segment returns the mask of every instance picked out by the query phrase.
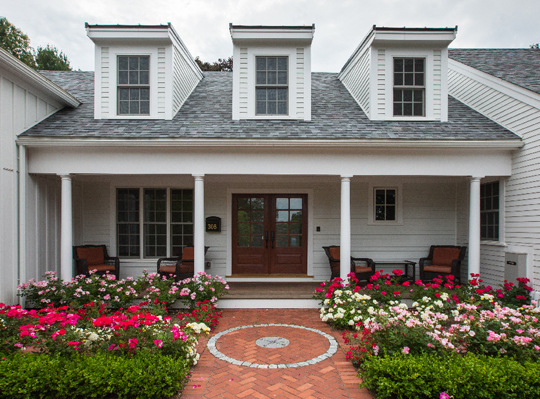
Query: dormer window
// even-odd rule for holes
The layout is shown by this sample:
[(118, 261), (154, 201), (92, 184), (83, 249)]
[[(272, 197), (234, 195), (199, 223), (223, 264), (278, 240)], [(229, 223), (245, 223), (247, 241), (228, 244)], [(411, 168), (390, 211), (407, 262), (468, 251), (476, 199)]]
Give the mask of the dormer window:
[(256, 57), (256, 115), (288, 115), (288, 57)]
[(394, 58), (394, 66), (393, 113), (394, 116), (425, 116), (425, 58)]
[(150, 97), (149, 74), (149, 66), (150, 56), (118, 56), (118, 97), (118, 115), (150, 115)]

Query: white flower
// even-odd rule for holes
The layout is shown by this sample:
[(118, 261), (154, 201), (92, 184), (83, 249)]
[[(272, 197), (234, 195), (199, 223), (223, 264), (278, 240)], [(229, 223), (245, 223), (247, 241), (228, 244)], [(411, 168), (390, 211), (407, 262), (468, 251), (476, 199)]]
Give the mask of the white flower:
[(354, 321), (355, 320), (349, 320), (348, 325), (353, 326), (355, 324)]

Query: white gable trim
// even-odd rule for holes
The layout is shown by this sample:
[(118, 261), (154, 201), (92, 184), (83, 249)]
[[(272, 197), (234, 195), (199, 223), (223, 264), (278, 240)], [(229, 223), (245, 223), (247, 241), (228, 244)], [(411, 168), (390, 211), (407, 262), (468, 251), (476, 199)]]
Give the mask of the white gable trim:
[(534, 92), (507, 81), (466, 65), (450, 58), (448, 61), (448, 67), (453, 70), (467, 77), (477, 81), (491, 88), (518, 100), (535, 108), (540, 109), (540, 95)]

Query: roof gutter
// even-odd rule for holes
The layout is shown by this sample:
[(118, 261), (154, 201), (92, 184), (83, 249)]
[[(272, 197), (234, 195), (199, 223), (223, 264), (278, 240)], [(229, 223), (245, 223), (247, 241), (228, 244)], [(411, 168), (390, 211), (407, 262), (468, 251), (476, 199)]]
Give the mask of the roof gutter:
[(60, 146), (71, 147), (91, 146), (96, 147), (227, 147), (287, 147), (292, 148), (296, 147), (309, 148), (358, 148), (367, 147), (372, 148), (376, 147), (383, 148), (430, 148), (447, 149), (451, 148), (492, 149), (513, 150), (521, 148), (524, 144), (520, 139), (500, 140), (421, 140), (399, 139), (346, 139), (292, 140), (284, 139), (280, 140), (272, 139), (189, 139), (167, 138), (146, 139), (90, 138), (63, 138), (18, 136), (17, 143), (28, 147), (56, 147)]
[(31, 68), (3, 49), (0, 48), (0, 61), (8, 66), (13, 72), (13, 73), (39, 87), (56, 98), (61, 102), (74, 108), (78, 107), (81, 103), (72, 95), (54, 83)]

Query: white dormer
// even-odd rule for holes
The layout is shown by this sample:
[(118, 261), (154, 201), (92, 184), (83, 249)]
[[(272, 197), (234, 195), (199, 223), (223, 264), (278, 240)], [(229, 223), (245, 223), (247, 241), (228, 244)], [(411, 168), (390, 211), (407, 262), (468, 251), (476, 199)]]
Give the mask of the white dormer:
[(448, 45), (456, 38), (457, 28), (390, 28), (374, 26), (347, 62), (340, 73), (339, 78), (371, 120), (419, 120), (448, 121)]
[(230, 32), (233, 43), (233, 57), (234, 61), (233, 76), (233, 107), (232, 112), (233, 120), (250, 119), (311, 120), (311, 45), (316, 26), (247, 26), (230, 24)]
[(171, 25), (86, 25), (87, 35), (95, 44), (95, 103), (94, 114), (96, 119), (172, 119), (203, 77), (202, 73), (182, 41)]

